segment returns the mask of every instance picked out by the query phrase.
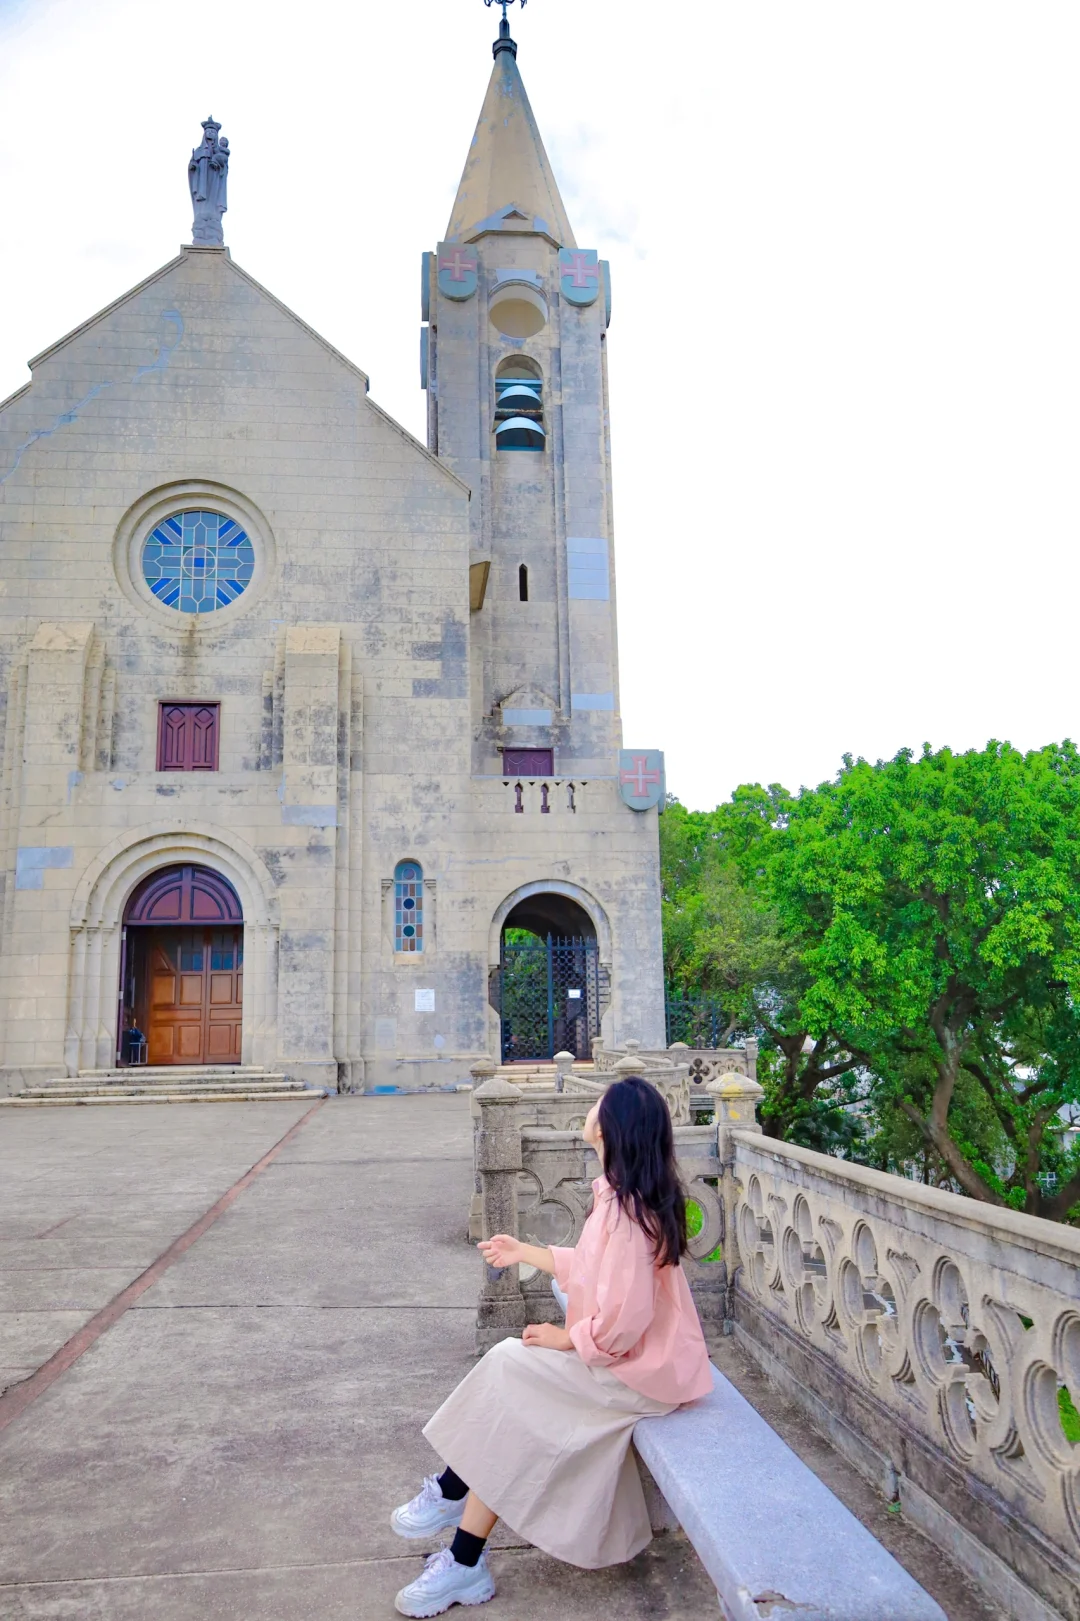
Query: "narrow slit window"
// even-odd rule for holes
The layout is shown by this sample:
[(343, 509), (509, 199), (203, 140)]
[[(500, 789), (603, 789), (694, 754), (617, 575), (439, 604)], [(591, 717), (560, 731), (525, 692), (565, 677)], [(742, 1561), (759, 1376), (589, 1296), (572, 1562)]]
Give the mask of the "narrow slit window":
[(528, 602), (529, 598), (528, 579), (528, 568), (523, 562), (519, 567), (518, 573), (519, 595), (519, 600), (523, 602)]
[(422, 868), (415, 862), (406, 861), (398, 864), (394, 877), (395, 907), (395, 930), (394, 939), (395, 951), (408, 952), (419, 952), (423, 950), (423, 909)]

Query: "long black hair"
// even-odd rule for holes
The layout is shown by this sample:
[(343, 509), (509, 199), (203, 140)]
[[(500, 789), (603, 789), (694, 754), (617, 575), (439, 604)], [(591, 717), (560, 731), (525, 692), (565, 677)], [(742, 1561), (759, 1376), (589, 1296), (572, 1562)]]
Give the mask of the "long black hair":
[(668, 1106), (660, 1092), (639, 1076), (631, 1076), (611, 1084), (600, 1099), (598, 1121), (603, 1140), (604, 1173), (622, 1212), (637, 1222), (654, 1244), (656, 1262), (662, 1266), (676, 1265), (687, 1247), (685, 1198), (676, 1167), (673, 1133)]

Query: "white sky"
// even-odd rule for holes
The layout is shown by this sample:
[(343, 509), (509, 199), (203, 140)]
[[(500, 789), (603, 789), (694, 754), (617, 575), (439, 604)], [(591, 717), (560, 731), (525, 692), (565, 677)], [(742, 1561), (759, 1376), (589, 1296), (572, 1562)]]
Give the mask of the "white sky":
[[(1080, 682), (1076, 679), (1080, 233), (1077, 221), (1080, 11), (1075, 1), (909, 0), (737, 0), (680, 9), (535, 0), (512, 20), (520, 63), (578, 239), (613, 262), (611, 360), (623, 711), (627, 744), (666, 749), (669, 787), (692, 807), (712, 806), (742, 781), (816, 782), (835, 772), (843, 752), (887, 757), (902, 745), (980, 746), (993, 735), (1026, 747), (1080, 733)], [(413, 0), (413, 4), (228, 0), (213, 8), (145, 0), (0, 0), (0, 398), (26, 380), (25, 360), (172, 256), (191, 231), (185, 163), (211, 111), (233, 146), (225, 234), (235, 259), (371, 374), (373, 397), (422, 438), (424, 401), (417, 382), (419, 256), (441, 237), (488, 78), (498, 13), (473, 0)]]

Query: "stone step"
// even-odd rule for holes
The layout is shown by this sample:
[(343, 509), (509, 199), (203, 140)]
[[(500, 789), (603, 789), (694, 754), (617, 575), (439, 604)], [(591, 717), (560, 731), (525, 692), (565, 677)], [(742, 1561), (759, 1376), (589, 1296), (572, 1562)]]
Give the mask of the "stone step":
[(272, 1102), (322, 1098), (328, 1096), (324, 1089), (303, 1088), (298, 1091), (206, 1091), (168, 1092), (160, 1090), (136, 1094), (95, 1095), (91, 1094), (40, 1097), (22, 1096), (0, 1098), (0, 1108), (26, 1108), (115, 1106), (215, 1102)]
[(152, 1076), (178, 1076), (195, 1075), (216, 1078), (257, 1078), (273, 1072), (266, 1071), (265, 1066), (177, 1064), (156, 1066), (140, 1065), (94, 1069), (79, 1069), (75, 1078), (82, 1080), (95, 1080), (130, 1077), (133, 1073)]
[(24, 1089), (17, 1095), (28, 1098), (65, 1098), (95, 1096), (153, 1095), (159, 1092), (202, 1094), (211, 1092), (225, 1094), (241, 1093), (246, 1094), (281, 1092), (295, 1093), (305, 1091), (304, 1082), (280, 1080), (267, 1082), (238, 1083), (228, 1086), (200, 1083), (183, 1083), (172, 1085), (161, 1083), (122, 1085), (115, 1083), (103, 1086), (44, 1086)]
[(114, 1087), (151, 1087), (164, 1086), (170, 1089), (191, 1085), (209, 1086), (217, 1088), (277, 1086), (285, 1084), (295, 1086), (305, 1084), (290, 1078), (283, 1073), (261, 1073), (237, 1078), (231, 1074), (209, 1075), (200, 1070), (187, 1071), (179, 1070), (174, 1074), (134, 1069), (113, 1077), (79, 1077), (57, 1078), (41, 1082), (25, 1090), (45, 1091), (101, 1089), (107, 1090)]

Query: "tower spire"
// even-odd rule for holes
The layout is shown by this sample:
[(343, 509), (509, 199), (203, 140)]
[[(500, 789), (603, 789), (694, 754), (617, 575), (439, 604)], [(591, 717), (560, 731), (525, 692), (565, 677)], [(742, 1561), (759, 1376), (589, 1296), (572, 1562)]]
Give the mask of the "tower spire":
[[(512, 6), (515, 0), (485, 0), (485, 5), (489, 7), (493, 4), (499, 4), (502, 9), (502, 17), (500, 23), (498, 39), (493, 43), (492, 49), (493, 55), (497, 58), (500, 52), (507, 51), (516, 58), (517, 48), (516, 42), (511, 38), (507, 12), (508, 6)], [(526, 4), (528, 0), (521, 0), (522, 9)]]
[(485, 229), (500, 229), (503, 214), (516, 210), (515, 230), (543, 232), (560, 246), (575, 247), (573, 234), (516, 61), (517, 46), (511, 37), (505, 9), (515, 0), (485, 0), (485, 4), (502, 4), (504, 13), (493, 49), (494, 64), (488, 88), (457, 193), (446, 237), (448, 241), (471, 241)]

